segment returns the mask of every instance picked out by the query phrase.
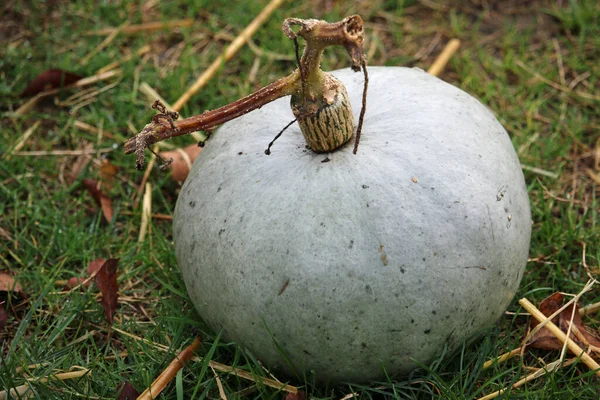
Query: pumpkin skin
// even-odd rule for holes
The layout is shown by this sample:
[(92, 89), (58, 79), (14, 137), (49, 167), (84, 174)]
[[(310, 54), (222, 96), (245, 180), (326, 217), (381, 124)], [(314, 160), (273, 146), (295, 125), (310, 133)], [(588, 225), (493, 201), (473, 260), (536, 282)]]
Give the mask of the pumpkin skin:
[[(317, 154), (307, 149), (296, 123), (276, 142), (269, 157), (263, 153), (269, 141), (293, 118), (288, 99), (281, 99), (222, 126), (196, 160), (178, 198), (174, 220), (175, 253), (190, 297), (200, 315), (214, 330), (246, 347), (274, 372), (283, 371), (301, 377), (312, 372), (320, 382), (362, 382), (396, 374), (406, 374), (417, 367), (416, 361), (427, 364), (445, 351), (453, 351), (476, 333), (493, 325), (509, 305), (521, 281), (528, 254), (531, 230), (529, 201), (520, 164), (507, 132), (485, 106), (463, 91), (417, 69), (393, 67), (370, 67), (368, 105), (358, 155), (352, 155), (352, 142), (334, 152)], [(332, 73), (345, 84), (357, 117), (360, 105), (363, 81), (362, 74), (343, 69)]]

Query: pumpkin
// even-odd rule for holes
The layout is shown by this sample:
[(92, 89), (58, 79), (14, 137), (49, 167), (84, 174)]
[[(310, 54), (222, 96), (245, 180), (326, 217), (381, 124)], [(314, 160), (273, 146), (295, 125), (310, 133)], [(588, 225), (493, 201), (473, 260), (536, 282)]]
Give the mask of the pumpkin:
[[(224, 337), (242, 345), (275, 372), (282, 371), (299, 377), (313, 373), (320, 382), (360, 382), (408, 372), (460, 347), (469, 338), (494, 324), (504, 312), (518, 289), (528, 255), (531, 227), (528, 196), (520, 164), (506, 131), (486, 107), (463, 91), (417, 69), (394, 67), (369, 67), (369, 107), (364, 120), (360, 150), (355, 156), (349, 143), (332, 152), (317, 153), (307, 148), (298, 125), (292, 125), (274, 145), (268, 157), (264, 150), (276, 132), (293, 118), (288, 99), (280, 99), (224, 125), (216, 132), (197, 159), (178, 197), (173, 224), (176, 255), (190, 297), (204, 321)], [(347, 69), (332, 74), (344, 83), (357, 116), (363, 87), (362, 76)], [(326, 118), (323, 123), (340, 123)]]

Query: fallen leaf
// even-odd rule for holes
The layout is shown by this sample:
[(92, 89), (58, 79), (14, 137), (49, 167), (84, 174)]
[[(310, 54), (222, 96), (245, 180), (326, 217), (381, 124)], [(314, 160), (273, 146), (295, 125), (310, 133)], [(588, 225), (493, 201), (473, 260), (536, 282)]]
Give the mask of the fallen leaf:
[(69, 290), (74, 288), (82, 284), (82, 288), (89, 288), (92, 276), (95, 279), (96, 274), (105, 263), (107, 261), (103, 258), (99, 258), (89, 262), (87, 268), (88, 278), (76, 277), (70, 277), (64, 285), (63, 290)]
[(16, 292), (22, 295), (23, 294), (22, 287), (17, 283), (15, 281), (11, 276), (6, 273), (2, 272), (0, 272), (0, 292), (2, 291), (9, 292), (11, 291)]
[[(563, 345), (549, 330), (542, 328), (534, 335), (530, 341), (530, 347), (546, 350), (562, 350)], [(538, 308), (545, 316), (549, 316), (556, 312), (562, 306), (563, 300), (563, 295), (559, 291), (545, 298), (539, 305)], [(532, 318), (530, 324), (532, 329), (540, 323), (536, 319)], [(559, 325), (559, 317), (557, 316), (551, 321), (557, 325)]]
[(21, 94), (21, 97), (27, 97), (32, 96), (49, 89), (58, 88), (62, 86), (66, 86), (74, 83), (83, 78), (83, 77), (76, 74), (58, 69), (50, 69), (41, 73), (35, 78), (29, 82), (27, 86)]
[(112, 202), (110, 198), (99, 190), (98, 186), (98, 182), (92, 179), (85, 179), (82, 183), (86, 188), (92, 196), (96, 202), (101, 208), (104, 216), (109, 223), (113, 217), (113, 213)]
[(125, 382), (119, 384), (117, 387), (118, 400), (136, 400), (140, 394), (133, 386), (129, 381), (125, 381)]
[(77, 277), (71, 277), (64, 286), (62, 290), (69, 290), (74, 288), (80, 285), (84, 288), (88, 288), (90, 286), (90, 282), (83, 278)]
[(114, 183), (114, 179), (119, 169), (119, 168), (111, 163), (108, 159), (104, 158), (101, 162), (100, 171), (100, 178), (104, 186), (110, 189)]
[(180, 148), (171, 151), (161, 152), (160, 156), (168, 160), (173, 158), (173, 162), (169, 166), (172, 179), (178, 182), (183, 183), (187, 177), (193, 163), (202, 150), (202, 148), (195, 144), (186, 147), (182, 149)]
[[(561, 311), (559, 315), (552, 319), (552, 322), (560, 328), (565, 334), (568, 332), (572, 321), (572, 325), (570, 338), (576, 342), (581, 347), (586, 348), (590, 347), (594, 352), (600, 352), (600, 339), (585, 326), (579, 313), (579, 305), (574, 303), (568, 307)], [(557, 351), (562, 350), (563, 345), (547, 328), (542, 328), (533, 336), (530, 342), (530, 347), (551, 351)], [(548, 297), (541, 302), (538, 308), (545, 316), (549, 316), (553, 314), (563, 306), (564, 298), (562, 294), (557, 292)], [(531, 324), (532, 329), (539, 324), (538, 320), (532, 319)]]
[(15, 281), (13, 277), (8, 274), (4, 272), (0, 272), (0, 331), (5, 328), (8, 317), (8, 313), (6, 309), (6, 303), (8, 298), (8, 294), (11, 293), (17, 295), (16, 299), (19, 300), (27, 297), (23, 291), (21, 286)]
[(107, 261), (103, 258), (99, 258), (97, 259), (92, 261), (88, 264), (87, 268), (87, 272), (90, 276), (100, 269), (105, 263)]
[(0, 331), (2, 331), (6, 325), (6, 323), (8, 319), (8, 315), (4, 308), (4, 304), (2, 303), (0, 303)]
[(92, 159), (92, 157), (89, 152), (94, 149), (94, 144), (87, 142), (79, 145), (78, 149), (83, 151), (86, 154), (79, 155), (72, 164), (70, 171), (67, 176), (67, 183), (71, 184), (76, 181), (79, 176)]
[[(582, 344), (582, 347), (589, 347), (590, 345), (594, 347), (594, 351), (598, 352), (600, 349), (600, 341), (595, 333), (594, 333), (585, 326), (579, 313), (579, 304), (573, 304), (560, 313), (559, 326), (565, 333), (568, 331), (572, 318), (573, 329), (576, 337), (575, 341)], [(575, 307), (574, 314), (573, 313), (573, 307)]]
[(287, 393), (285, 397), (285, 400), (306, 400), (306, 393), (303, 391), (298, 391), (295, 393)]
[(97, 269), (96, 264), (92, 267), (92, 262), (88, 268), (88, 272), (91, 270), (96, 271), (95, 282), (102, 294), (101, 304), (104, 310), (105, 316), (110, 325), (112, 322), (118, 303), (117, 269), (119, 261), (118, 259), (111, 258), (107, 260)]

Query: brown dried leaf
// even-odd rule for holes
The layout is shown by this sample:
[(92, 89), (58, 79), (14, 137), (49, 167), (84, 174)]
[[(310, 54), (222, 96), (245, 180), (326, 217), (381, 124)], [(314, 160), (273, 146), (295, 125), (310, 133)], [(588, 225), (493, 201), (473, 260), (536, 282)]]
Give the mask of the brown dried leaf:
[[(568, 330), (571, 322), (571, 318), (573, 318), (573, 324), (581, 334), (584, 337), (582, 338), (573, 339), (580, 344), (583, 338), (587, 343), (582, 343), (582, 347), (586, 347), (589, 345), (600, 348), (600, 341), (592, 331), (588, 330), (585, 326), (579, 313), (579, 305), (573, 304), (560, 313), (559, 317), (559, 325), (560, 329), (566, 333)], [(575, 313), (573, 317), (573, 306), (575, 306)]]
[[(563, 345), (551, 332), (544, 328), (542, 328), (533, 336), (530, 342), (530, 347), (546, 350), (562, 350)], [(547, 297), (539, 304), (538, 309), (546, 316), (550, 316), (562, 306), (563, 300), (563, 295), (558, 292)], [(540, 323), (532, 317), (530, 325), (532, 329)], [(559, 317), (557, 316), (551, 321), (558, 325), (559, 321)]]
[(92, 179), (86, 179), (82, 182), (88, 191), (92, 196), (97, 204), (101, 207), (105, 219), (109, 222), (113, 219), (113, 213), (112, 202), (110, 198), (99, 190), (98, 186), (98, 182)]
[(182, 149), (180, 148), (171, 151), (161, 152), (160, 155), (166, 159), (173, 159), (173, 161), (170, 165), (171, 175), (172, 179), (178, 182), (183, 183), (187, 177), (193, 163), (202, 150), (202, 148), (195, 144), (186, 147)]
[(6, 325), (6, 323), (8, 319), (8, 315), (4, 308), (4, 304), (0, 302), (0, 331), (2, 331)]
[(74, 83), (83, 78), (83, 77), (76, 74), (58, 69), (50, 69), (41, 73), (35, 78), (29, 82), (29, 83), (22, 93), (20, 97), (27, 97), (32, 96), (49, 89), (58, 88), (62, 86), (66, 86)]
[(125, 381), (125, 382), (119, 384), (117, 387), (118, 400), (136, 400), (140, 394), (133, 386), (129, 381)]
[(78, 146), (78, 149), (82, 150), (85, 154), (78, 156), (76, 160), (72, 163), (70, 171), (67, 176), (67, 183), (71, 184), (76, 181), (79, 176), (92, 159), (91, 155), (87, 153), (94, 149), (94, 144), (87, 142), (82, 144)]
[[(573, 324), (575, 329), (572, 329), (570, 338), (583, 348), (588, 347), (589, 345), (600, 348), (600, 341), (593, 332), (590, 332), (585, 326), (579, 313), (579, 307), (576, 303), (563, 310), (559, 315), (552, 320), (565, 334), (567, 333), (572, 319)], [(549, 331), (545, 328), (541, 328), (533, 337), (530, 342), (531, 347), (549, 351), (562, 350), (563, 344)], [(564, 298), (562, 294), (557, 292), (548, 297), (541, 302), (538, 308), (545, 316), (550, 316), (560, 309), (563, 305)], [(532, 319), (531, 324), (532, 328), (539, 324), (538, 320)], [(581, 334), (578, 337), (575, 330)], [(573, 315), (573, 307), (575, 307), (575, 311)]]
[(100, 170), (100, 178), (104, 186), (110, 189), (114, 183), (114, 179), (119, 169), (118, 167), (114, 165), (107, 159), (103, 159), (101, 163)]
[(300, 390), (295, 393), (287, 393), (285, 397), (285, 400), (306, 400), (306, 394), (304, 391), (300, 391)]
[(91, 263), (88, 267), (88, 273), (92, 274), (96, 270), (95, 282), (102, 294), (101, 304), (104, 310), (106, 318), (111, 325), (118, 303), (117, 269), (119, 261), (118, 259), (111, 258), (107, 260), (98, 268), (97, 265), (98, 260)]
[(90, 276), (100, 269), (104, 264), (107, 261), (103, 258), (99, 258), (97, 259), (92, 261), (88, 264), (87, 271)]
[(16, 292), (21, 295), (23, 295), (23, 291), (21, 286), (9, 275), (7, 273), (1, 272), (0, 273), (0, 291), (11, 292), (9, 291)]

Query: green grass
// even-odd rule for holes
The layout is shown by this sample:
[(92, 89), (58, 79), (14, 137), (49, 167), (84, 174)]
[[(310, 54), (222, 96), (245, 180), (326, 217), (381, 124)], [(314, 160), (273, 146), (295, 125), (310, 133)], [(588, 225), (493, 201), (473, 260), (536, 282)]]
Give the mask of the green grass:
[[(27, 300), (10, 297), (10, 320), (0, 335), (0, 390), (24, 384), (26, 377), (42, 377), (78, 366), (92, 370), (87, 378), (32, 384), (37, 398), (114, 398), (117, 385), (127, 379), (141, 392), (198, 333), (202, 336), (205, 361), (189, 364), (160, 398), (218, 398), (217, 382), (206, 361), (210, 359), (266, 376), (256, 359), (232, 343), (223, 342), (198, 319), (177, 270), (169, 221), (153, 220), (152, 231), (141, 245), (136, 244), (142, 210), (133, 201), (143, 174), (134, 169), (134, 157), (124, 155), (119, 147), (131, 134), (130, 125), (139, 130), (152, 116), (146, 97), (136, 89), (145, 81), (169, 101), (175, 101), (228, 43), (224, 34), (236, 35), (267, 2), (240, 1), (226, 7), (217, 1), (159, 2), (144, 12), (141, 2), (10, 2), (2, 7), (0, 62), (0, 226), (10, 237), (0, 239), (0, 269), (16, 275), (28, 296)], [(280, 31), (281, 20), (290, 16), (334, 20), (358, 11), (367, 21), (367, 52), (374, 41), (370, 65), (411, 65), (426, 69), (450, 37), (459, 37), (463, 44), (441, 77), (479, 98), (495, 112), (509, 132), (523, 164), (548, 173), (525, 171), (532, 206), (533, 232), (528, 268), (517, 296), (538, 301), (555, 291), (577, 293), (588, 280), (582, 257), (585, 244), (587, 266), (598, 268), (600, 255), (599, 185), (586, 170), (600, 177), (600, 102), (585, 97), (585, 93), (600, 96), (600, 5), (591, 1), (536, 2), (523, 6), (475, 7), (471, 1), (455, 8), (430, 8), (433, 2), (360, 1), (356, 2), (303, 2), (283, 4), (254, 37), (261, 49), (293, 57), (293, 46)], [(492, 329), (454, 355), (416, 372), (413, 376), (363, 386), (324, 388), (308, 382), (292, 382), (314, 398), (337, 398), (354, 391), (362, 398), (476, 398), (512, 384), (525, 375), (524, 365), (541, 367), (537, 357), (552, 363), (559, 355), (535, 351), (482, 372), (481, 363), (518, 346), (527, 326), (527, 318), (507, 315)], [(150, 55), (125, 62), (118, 83), (79, 108), (47, 100), (20, 118), (9, 114), (24, 102), (18, 95), (32, 78), (48, 68), (63, 68), (86, 76), (146, 44), (153, 46)], [(187, 116), (230, 102), (290, 72), (295, 62), (258, 55), (245, 46), (181, 112)], [(81, 179), (100, 177), (97, 163), (90, 163), (71, 185), (66, 178), (74, 157), (6, 155), (25, 130), (38, 120), (43, 122), (22, 150), (74, 149), (91, 142), (96, 148), (117, 147), (106, 156), (120, 170), (111, 191), (116, 217), (108, 224), (81, 185)], [(94, 286), (83, 292), (62, 292), (55, 282), (84, 274), (88, 262), (99, 257), (120, 257), (119, 279), (121, 302), (114, 326), (135, 336), (113, 333), (107, 342), (108, 327)], [(510, 398), (596, 399), (600, 384), (584, 365), (576, 364), (511, 391)], [(198, 22), (191, 28), (119, 36), (83, 66), (79, 62), (105, 38), (85, 35), (88, 30), (159, 20), (166, 21), (194, 17)], [(151, 174), (154, 213), (172, 214), (179, 187), (157, 169)], [(219, 374), (228, 398), (239, 398), (250, 388), (249, 398), (283, 398), (279, 391), (229, 375)], [(343, 50), (328, 51), (323, 63), (328, 70), (348, 65)], [(114, 135), (101, 138), (73, 126), (77, 119)], [(418, 60), (415, 55), (441, 33), (441, 43)], [(560, 90), (542, 81), (536, 74), (563, 87), (581, 78), (574, 90)], [(249, 72), (257, 57), (261, 62), (255, 81), (248, 80)], [(600, 300), (597, 290), (583, 297), (582, 305)], [(178, 138), (173, 144), (192, 144), (191, 138)], [(39, 362), (44, 366), (24, 371), (18, 369)], [(57, 98), (64, 103), (73, 92), (63, 92)], [(508, 311), (520, 311), (516, 298)], [(128, 356), (114, 357), (124, 350)]]

